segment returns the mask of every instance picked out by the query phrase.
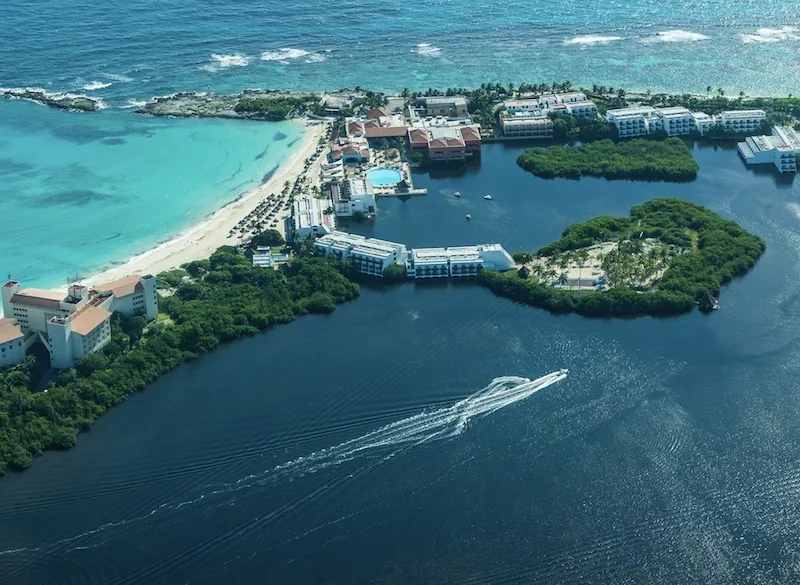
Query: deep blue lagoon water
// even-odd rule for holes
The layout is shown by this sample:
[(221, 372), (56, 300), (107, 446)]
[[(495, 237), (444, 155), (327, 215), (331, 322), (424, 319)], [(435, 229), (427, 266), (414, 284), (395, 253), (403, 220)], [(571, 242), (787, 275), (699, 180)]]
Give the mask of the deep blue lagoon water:
[[(486, 145), (480, 165), (414, 176), (415, 184), (429, 188), (428, 197), (381, 200), (378, 218), (358, 231), (419, 246), (501, 241), (511, 249), (532, 249), (556, 238), (567, 223), (605, 213), (627, 213), (630, 206), (656, 196), (678, 195), (708, 206), (765, 238), (768, 250), (751, 273), (723, 289), (721, 311), (665, 319), (597, 320), (553, 315), (497, 297), (473, 284), (426, 283), (362, 289), (362, 297), (326, 317), (308, 317), (218, 351), (167, 376), (105, 417), (70, 452), (45, 454), (29, 471), (0, 479), (0, 574), (4, 584), (173, 583), (344, 583), (782, 584), (800, 581), (800, 426), (798, 330), (800, 325), (800, 187), (745, 168), (731, 147), (695, 147), (700, 176), (691, 184), (542, 180), (521, 171), (514, 162), (519, 146)], [(500, 376), (536, 377), (569, 367), (568, 379), (479, 416), (475, 395)]]

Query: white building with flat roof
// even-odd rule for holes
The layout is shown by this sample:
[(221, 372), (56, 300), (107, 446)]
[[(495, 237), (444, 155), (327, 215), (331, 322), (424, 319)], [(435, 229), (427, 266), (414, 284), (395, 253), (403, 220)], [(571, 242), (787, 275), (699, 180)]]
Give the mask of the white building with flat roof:
[(581, 92), (567, 92), (563, 93), (545, 94), (539, 96), (538, 101), (543, 109), (551, 108), (557, 104), (567, 104), (587, 101), (587, 98), (585, 94)]
[(335, 213), (328, 213), (332, 205), (329, 199), (312, 198), (295, 199), (292, 205), (292, 210), (290, 219), (291, 233), (291, 239), (304, 239), (312, 235), (322, 235), (330, 233), (336, 229)]
[(357, 178), (353, 177), (332, 184), (330, 189), (335, 211), (336, 217), (351, 217), (358, 212), (367, 217), (373, 217), (376, 213), (377, 204), (373, 186), (367, 178)]
[(606, 111), (606, 120), (617, 127), (620, 138), (628, 138), (632, 137), (643, 136), (663, 129), (663, 123), (661, 118), (657, 114), (656, 109), (650, 106), (640, 106), (610, 110)]
[(705, 136), (709, 131), (714, 124), (713, 118), (707, 114), (703, 112), (693, 112), (692, 115), (694, 119), (695, 125), (695, 129), (701, 136)]
[(343, 232), (336, 231), (321, 237), (315, 241), (314, 245), (316, 253), (323, 256), (332, 256), (339, 259), (352, 261), (354, 267), (360, 272), (368, 275), (382, 277), (385, 270), (393, 264), (404, 264), (407, 254), (406, 245)]
[(118, 312), (126, 316), (142, 315), (149, 321), (156, 319), (158, 315), (158, 297), (156, 288), (156, 278), (151, 275), (133, 275), (107, 283), (101, 283), (92, 287), (89, 293), (92, 299), (103, 299), (102, 303), (97, 305), (111, 312)]
[(661, 117), (663, 130), (671, 137), (691, 134), (696, 131), (696, 124), (695, 119), (691, 111), (683, 107), (667, 107), (657, 109), (657, 115)]
[(415, 248), (410, 251), (406, 264), (407, 274), (411, 277), (421, 279), (429, 278), (466, 277), (477, 276), (482, 269), (503, 271), (515, 268), (514, 259), (498, 244), (444, 248)]
[(747, 137), (745, 141), (738, 143), (738, 150), (747, 165), (757, 165), (772, 164), (783, 174), (797, 173), (797, 156), (800, 152), (800, 137), (792, 127), (773, 127), (772, 135), (752, 136)]
[(24, 335), (18, 326), (15, 319), (4, 318), (0, 318), (0, 370), (4, 369), (23, 362), (25, 358)]
[(722, 126), (725, 131), (742, 134), (757, 131), (766, 120), (766, 113), (762, 110), (734, 110), (720, 112), (715, 118), (716, 123)]
[(272, 258), (271, 249), (267, 246), (257, 246), (255, 250), (253, 250), (252, 263), (253, 266), (261, 268), (275, 268), (275, 262), (273, 256)]
[(564, 103), (567, 113), (568, 113), (577, 118), (590, 117), (596, 117), (598, 113), (597, 105), (591, 101), (586, 99)]
[(546, 117), (510, 116), (502, 116), (500, 119), (500, 125), (504, 136), (511, 138), (551, 138), (553, 135), (553, 121)]
[(468, 112), (466, 98), (462, 96), (431, 96), (429, 97), (420, 97), (415, 100), (416, 113), (421, 116), (443, 116), (453, 118), (467, 116)]

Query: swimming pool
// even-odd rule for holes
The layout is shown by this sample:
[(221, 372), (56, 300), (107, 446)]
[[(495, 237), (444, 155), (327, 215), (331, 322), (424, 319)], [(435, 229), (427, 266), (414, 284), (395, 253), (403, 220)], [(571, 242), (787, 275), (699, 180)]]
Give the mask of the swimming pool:
[(394, 186), (402, 180), (402, 176), (400, 172), (396, 170), (387, 168), (377, 168), (369, 171), (368, 170), (367, 177), (372, 184), (376, 186)]

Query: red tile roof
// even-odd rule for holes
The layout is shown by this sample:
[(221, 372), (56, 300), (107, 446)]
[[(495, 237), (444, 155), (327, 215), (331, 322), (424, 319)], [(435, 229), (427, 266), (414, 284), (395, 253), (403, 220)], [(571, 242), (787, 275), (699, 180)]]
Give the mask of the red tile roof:
[(0, 344), (23, 338), (23, 334), (16, 325), (16, 320), (5, 318), (0, 318)]
[(89, 305), (76, 312), (71, 318), (71, 328), (73, 332), (82, 335), (87, 335), (93, 331), (111, 316), (111, 312)]
[(389, 115), (388, 110), (387, 111), (384, 107), (371, 109), (365, 114), (368, 119), (373, 119), (381, 117), (385, 117)]

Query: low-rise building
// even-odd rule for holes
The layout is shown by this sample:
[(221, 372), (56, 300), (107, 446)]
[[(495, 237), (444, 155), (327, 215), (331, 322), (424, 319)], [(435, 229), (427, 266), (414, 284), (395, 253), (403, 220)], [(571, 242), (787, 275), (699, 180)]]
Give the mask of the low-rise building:
[(435, 121), (422, 121), (416, 126), (409, 129), (408, 134), (410, 147), (412, 152), (420, 151), (425, 153), (430, 160), (449, 161), (460, 161), (480, 153), (482, 142), (479, 127), (471, 125), (439, 123)]
[(538, 99), (517, 99), (513, 100), (507, 100), (503, 102), (504, 110), (510, 114), (523, 113), (529, 113), (535, 116), (540, 116), (544, 115), (542, 107), (540, 104)]
[(458, 118), (468, 116), (467, 101), (463, 96), (437, 96), (435, 97), (420, 97), (415, 100), (414, 105), (414, 109), (419, 116), (442, 116), (450, 118)]
[(777, 126), (773, 128), (772, 135), (753, 136), (747, 137), (745, 141), (738, 143), (738, 150), (747, 165), (754, 165), (772, 164), (783, 174), (797, 173), (797, 156), (800, 152), (800, 137), (794, 128)]
[(47, 335), (49, 346), (51, 366), (58, 369), (65, 369), (71, 367), (78, 360), (87, 355), (104, 347), (111, 340), (110, 322), (111, 312), (93, 305), (87, 304), (68, 317), (54, 317), (47, 321)]
[(332, 211), (332, 205), (329, 199), (303, 198), (294, 200), (290, 219), (291, 233), (291, 240), (304, 239), (312, 235), (317, 236), (327, 234), (335, 230), (336, 226), (335, 215)]
[(345, 180), (332, 182), (329, 186), (330, 194), (333, 204), (334, 212), (337, 217), (352, 217), (355, 213), (360, 213), (367, 217), (375, 216), (377, 206), (373, 186), (367, 178), (358, 178), (352, 177)]
[(4, 369), (23, 362), (25, 358), (24, 336), (15, 319), (5, 318), (0, 318), (0, 370)]
[(648, 106), (639, 106), (612, 110), (608, 110), (606, 114), (606, 120), (617, 127), (619, 138), (625, 138), (643, 136), (663, 129), (663, 123), (661, 117), (658, 116), (655, 108)]
[(733, 110), (720, 112), (715, 118), (716, 123), (720, 125), (725, 131), (740, 134), (751, 133), (759, 130), (766, 121), (766, 113), (762, 110)]
[(350, 260), (358, 271), (368, 275), (382, 277), (385, 270), (391, 265), (404, 263), (407, 254), (406, 245), (337, 231), (317, 239), (314, 244), (316, 253), (323, 256), (332, 256), (342, 260)]
[(668, 107), (658, 109), (657, 113), (662, 119), (663, 130), (671, 137), (691, 134), (696, 131), (696, 121), (691, 111), (683, 107)]
[(275, 261), (272, 255), (270, 247), (266, 246), (257, 246), (255, 250), (253, 250), (252, 263), (253, 266), (261, 268), (275, 268)]
[(333, 163), (340, 162), (344, 164), (359, 164), (369, 162), (371, 155), (370, 149), (366, 147), (366, 144), (361, 144), (352, 142), (334, 146), (331, 150), (328, 156), (329, 160)]
[(138, 314), (143, 315), (148, 321), (156, 319), (158, 315), (158, 300), (156, 278), (151, 275), (133, 275), (118, 280), (93, 286), (90, 292), (90, 296), (97, 306), (112, 312), (118, 312), (126, 316), (132, 316)]
[(424, 279), (428, 278), (467, 277), (477, 276), (483, 269), (503, 271), (514, 269), (515, 265), (513, 258), (498, 244), (488, 244), (484, 245), (447, 248), (415, 248), (410, 251), (406, 264), (407, 274), (413, 278)]
[(701, 136), (705, 136), (707, 134), (714, 124), (713, 118), (707, 114), (703, 112), (693, 112), (692, 115), (694, 119), (695, 125), (695, 129)]
[(538, 99), (540, 106), (544, 109), (552, 108), (554, 106), (558, 104), (568, 104), (588, 101), (585, 94), (581, 92), (564, 92), (566, 93), (543, 94)]
[(500, 121), (500, 126), (504, 136), (511, 138), (551, 138), (553, 135), (553, 124), (552, 120), (546, 117), (540, 117), (516, 116), (512, 115), (510, 116), (501, 116)]
[(567, 112), (568, 113), (577, 118), (590, 117), (596, 117), (598, 113), (598, 109), (596, 104), (589, 100), (585, 100), (581, 101), (569, 102), (563, 104)]

